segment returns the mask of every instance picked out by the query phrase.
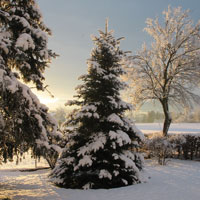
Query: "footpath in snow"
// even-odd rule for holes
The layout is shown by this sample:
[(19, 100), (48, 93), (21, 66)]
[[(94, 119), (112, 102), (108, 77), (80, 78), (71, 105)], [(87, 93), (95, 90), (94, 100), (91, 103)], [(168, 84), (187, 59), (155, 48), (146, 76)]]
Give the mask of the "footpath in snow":
[(146, 166), (144, 176), (148, 178), (146, 183), (125, 187), (107, 190), (103, 189), (95, 190), (75, 190), (59, 188), (56, 187), (49, 182), (48, 176), (49, 170), (41, 170), (33, 172), (20, 172), (19, 169), (12, 170), (5, 167), (0, 170), (0, 199), (4, 197), (9, 197), (13, 200), (106, 200), (104, 199), (113, 200), (149, 200), (147, 199), (156, 200), (200, 200), (200, 162), (179, 160), (171, 160), (167, 166), (159, 166), (156, 162), (150, 161), (146, 161)]

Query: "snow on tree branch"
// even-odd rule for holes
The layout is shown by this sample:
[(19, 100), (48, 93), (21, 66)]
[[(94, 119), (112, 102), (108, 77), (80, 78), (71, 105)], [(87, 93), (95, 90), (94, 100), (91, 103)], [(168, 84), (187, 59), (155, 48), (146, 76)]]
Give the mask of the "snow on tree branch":
[(181, 7), (175, 8), (171, 8), (169, 5), (168, 9), (163, 12), (164, 21), (160, 22), (158, 18), (154, 19), (147, 19), (146, 22), (147, 26), (144, 30), (154, 39), (149, 50), (144, 43), (144, 45), (137, 55), (132, 58), (132, 63), (128, 70), (127, 80), (129, 80), (132, 100), (135, 104), (142, 103), (148, 100), (157, 100), (162, 104), (165, 113), (169, 113), (168, 104), (187, 107), (192, 107), (194, 101), (198, 103), (200, 99), (195, 90), (200, 83), (200, 21), (195, 24), (193, 22), (189, 17), (189, 10), (183, 11)]

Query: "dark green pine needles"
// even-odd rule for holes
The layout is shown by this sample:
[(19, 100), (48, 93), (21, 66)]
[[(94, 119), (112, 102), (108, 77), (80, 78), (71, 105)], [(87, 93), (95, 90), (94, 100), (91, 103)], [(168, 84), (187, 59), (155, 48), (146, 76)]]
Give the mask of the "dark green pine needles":
[(111, 188), (124, 186), (134, 184), (141, 182), (140, 177), (140, 171), (142, 168), (142, 160), (139, 154), (134, 152), (143, 138), (143, 135), (137, 130), (132, 122), (123, 115), (126, 110), (131, 109), (130, 105), (121, 100), (120, 95), (120, 90), (124, 88), (125, 84), (119, 80), (119, 76), (125, 73), (123, 69), (123, 59), (127, 56), (119, 49), (120, 39), (116, 40), (111, 32), (106, 31), (105, 32), (99, 31), (101, 36), (92, 38), (94, 42), (95, 46), (91, 53), (91, 57), (88, 61), (88, 74), (79, 77), (84, 83), (76, 88), (77, 92), (76, 100), (67, 102), (67, 105), (79, 107), (73, 111), (65, 123), (67, 143), (59, 160), (57, 165), (51, 174), (53, 182), (59, 186), (67, 188), (78, 188), (83, 189), (96, 188)]

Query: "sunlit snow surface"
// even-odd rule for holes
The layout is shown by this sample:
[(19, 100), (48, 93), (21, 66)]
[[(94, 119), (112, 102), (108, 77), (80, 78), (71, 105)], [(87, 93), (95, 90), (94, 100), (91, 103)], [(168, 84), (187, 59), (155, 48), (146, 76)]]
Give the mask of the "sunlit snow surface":
[(145, 171), (143, 174), (147, 179), (147, 183), (114, 189), (106, 190), (102, 189), (96, 190), (76, 190), (57, 188), (49, 182), (48, 177), (49, 170), (43, 170), (32, 172), (26, 172), (3, 170), (0, 171), (0, 199), (6, 196), (10, 197), (14, 200), (103, 200), (107, 199), (112, 200), (145, 200), (149, 199), (154, 200), (200, 200), (200, 194), (199, 190), (200, 186), (200, 162), (194, 161), (173, 160), (168, 163), (168, 166), (160, 166), (152, 161), (147, 161)]
[[(21, 172), (20, 169), (35, 168), (35, 163), (34, 159), (30, 159), (30, 155), (26, 155), (26, 159), (22, 161), (19, 165), (15, 166), (15, 162), (0, 165), (0, 199), (4, 197), (9, 197), (13, 200), (103, 200), (107, 199), (112, 200), (148, 200), (146, 199), (155, 200), (200, 200), (200, 162), (196, 161), (172, 160), (168, 162), (167, 166), (159, 166), (156, 162), (147, 160), (146, 163), (144, 172), (142, 174), (146, 183), (114, 189), (106, 190), (102, 189), (96, 190), (75, 190), (59, 188), (50, 183), (49, 180), (48, 175), (50, 171), (48, 169), (31, 172)], [(171, 131), (175, 133), (200, 133), (200, 124), (176, 124), (172, 126)], [(138, 128), (148, 132), (155, 131), (162, 128), (162, 124), (137, 124)], [(38, 163), (38, 167), (43, 167), (47, 166), (46, 161), (42, 160)]]

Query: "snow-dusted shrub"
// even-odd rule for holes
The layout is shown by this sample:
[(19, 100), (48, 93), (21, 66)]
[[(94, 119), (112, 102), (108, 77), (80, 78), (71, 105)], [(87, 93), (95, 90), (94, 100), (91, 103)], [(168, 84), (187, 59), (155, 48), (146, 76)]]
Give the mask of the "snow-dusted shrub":
[(191, 159), (191, 160), (200, 158), (200, 135), (198, 134), (178, 134), (170, 135), (166, 137), (164, 137), (158, 134), (154, 134), (146, 137), (146, 142), (143, 144), (142, 151), (146, 153), (148, 155), (145, 157), (150, 157), (154, 156), (158, 158), (158, 161), (161, 165), (163, 160), (165, 161), (167, 157), (179, 158), (184, 159)]
[(166, 158), (167, 158), (172, 155), (173, 149), (173, 144), (169, 141), (168, 137), (165, 137), (160, 134), (154, 134), (148, 139), (146, 139), (146, 146), (150, 154), (158, 159), (158, 163), (161, 165), (165, 165), (166, 163)]
[(175, 157), (180, 158), (181, 154), (182, 154), (183, 146), (186, 142), (186, 139), (184, 135), (178, 134), (174, 134), (176, 135), (170, 135), (168, 136), (168, 140), (172, 146), (173, 147), (172, 150), (172, 156)]
[(200, 135), (198, 134), (187, 134), (189, 135), (184, 135), (185, 141), (186, 142), (182, 144), (183, 157), (186, 159), (190, 159), (193, 160), (194, 158), (199, 159), (200, 157)]
[(174, 148), (173, 151), (173, 157), (181, 158), (186, 159), (191, 159), (191, 160), (200, 158), (200, 136), (197, 132), (195, 135), (195, 133), (193, 134), (180, 134), (170, 135), (169, 138), (170, 143), (173, 144)]

